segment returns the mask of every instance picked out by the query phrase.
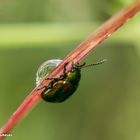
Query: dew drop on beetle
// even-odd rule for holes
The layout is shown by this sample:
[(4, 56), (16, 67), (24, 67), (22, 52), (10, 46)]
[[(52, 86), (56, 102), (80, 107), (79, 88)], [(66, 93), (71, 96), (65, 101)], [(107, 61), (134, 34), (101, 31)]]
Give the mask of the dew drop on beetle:
[(36, 76), (36, 85), (37, 85), (43, 80), (45, 76), (49, 74), (55, 67), (59, 65), (62, 60), (58, 59), (50, 59), (52, 60), (48, 60), (41, 64), (37, 71)]

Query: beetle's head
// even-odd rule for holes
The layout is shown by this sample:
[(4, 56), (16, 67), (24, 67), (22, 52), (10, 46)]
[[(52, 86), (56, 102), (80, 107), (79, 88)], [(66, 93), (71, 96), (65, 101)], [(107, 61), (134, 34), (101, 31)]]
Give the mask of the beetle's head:
[(76, 70), (80, 70), (83, 66), (85, 66), (86, 63), (85, 62), (82, 64), (76, 63), (74, 64), (73, 62), (70, 70), (70, 72), (74, 73), (72, 72), (75, 72)]
[(74, 73), (72, 72), (75, 72), (77, 70), (79, 70), (86, 67), (89, 67), (97, 65), (102, 64), (108, 60), (104, 59), (100, 61), (98, 61), (97, 63), (87, 64), (87, 66), (85, 62), (82, 64), (76, 63), (74, 64), (73, 62), (70, 70), (70, 72)]

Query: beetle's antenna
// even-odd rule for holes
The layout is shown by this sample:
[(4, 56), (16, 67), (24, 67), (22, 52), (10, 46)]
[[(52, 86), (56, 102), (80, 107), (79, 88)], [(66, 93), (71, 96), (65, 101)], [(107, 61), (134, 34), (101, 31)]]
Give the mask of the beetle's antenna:
[(104, 59), (96, 63), (86, 65), (80, 68), (83, 68), (93, 66), (102, 64), (108, 60), (106, 59)]
[(86, 65), (85, 61), (84, 63), (80, 65), (79, 63), (78, 66), (80, 69)]

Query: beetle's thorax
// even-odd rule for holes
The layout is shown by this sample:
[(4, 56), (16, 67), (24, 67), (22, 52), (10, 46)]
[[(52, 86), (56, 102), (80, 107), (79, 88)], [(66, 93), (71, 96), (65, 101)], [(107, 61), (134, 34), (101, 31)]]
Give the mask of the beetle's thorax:
[(78, 84), (80, 80), (81, 76), (81, 70), (78, 68), (77, 68), (73, 71), (69, 71), (67, 74), (67, 78), (66, 79), (73, 84)]

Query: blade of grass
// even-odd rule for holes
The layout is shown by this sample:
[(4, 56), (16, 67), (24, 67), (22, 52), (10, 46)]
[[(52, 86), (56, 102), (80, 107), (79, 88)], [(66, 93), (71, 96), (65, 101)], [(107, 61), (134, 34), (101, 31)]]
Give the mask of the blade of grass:
[[(113, 17), (104, 24), (97, 30), (95, 34), (92, 35), (69, 54), (66, 56), (60, 64), (60, 65), (55, 68), (47, 77), (57, 77), (61, 75), (63, 71), (63, 67), (66, 62), (73, 62), (75, 63), (80, 61), (88, 54), (94, 49), (102, 42), (107, 38), (120, 27), (125, 23), (132, 17), (140, 10), (140, 1), (136, 1), (131, 5), (121, 11), (115, 16)], [(41, 87), (48, 86), (49, 82), (50, 81), (44, 80), (27, 96), (27, 97), (23, 102), (13, 114), (6, 123), (0, 130), (0, 140), (1, 140), (5, 137), (1, 134), (6, 134), (10, 133), (11, 129), (22, 119), (23, 119), (28, 112), (41, 100), (41, 93), (45, 90), (42, 88), (41, 90)], [(68, 68), (69, 70), (70, 66), (71, 63), (68, 64)]]
[[(67, 46), (68, 43), (79, 42), (87, 36), (90, 32), (95, 30), (100, 24), (98, 22), (94, 22), (90, 23), (90, 22), (83, 23), (79, 23), (75, 22), (77, 23), (50, 23), (52, 24), (47, 23), (43, 23), (37, 24), (38, 23), (18, 24), (14, 24), (10, 25), (8, 24), (4, 25), (0, 24), (0, 49), (16, 49), (27, 48), (32, 47), (30, 48), (35, 48), (39, 46), (50, 47), (57, 47), (59, 46), (63, 47)], [(131, 43), (135, 43), (136, 40), (138, 40), (140, 33), (139, 24), (140, 20), (140, 16), (138, 15), (134, 20), (125, 26), (123, 30), (121, 30), (114, 35), (109, 42), (126, 41)], [(129, 35), (128, 32), (132, 32)], [(61, 31), (61, 35), (60, 37), (60, 33)]]

